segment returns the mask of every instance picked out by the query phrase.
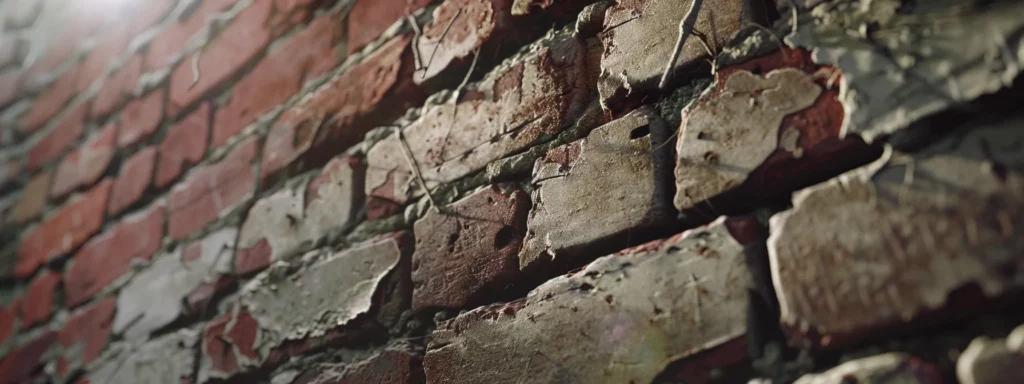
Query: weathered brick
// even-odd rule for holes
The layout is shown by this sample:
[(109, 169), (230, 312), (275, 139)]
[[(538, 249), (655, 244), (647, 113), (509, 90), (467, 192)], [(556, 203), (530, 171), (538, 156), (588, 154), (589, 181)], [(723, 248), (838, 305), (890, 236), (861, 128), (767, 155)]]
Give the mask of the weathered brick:
[(202, 228), (253, 195), (255, 187), (254, 172), (254, 164), (257, 154), (259, 142), (257, 138), (251, 137), (238, 144), (220, 161), (206, 165), (194, 172), (185, 180), (175, 185), (170, 194), (168, 205), (169, 226), (168, 235), (175, 239), (182, 239)]
[(182, 174), (184, 170), (202, 160), (206, 151), (209, 133), (210, 111), (210, 105), (205, 103), (199, 108), (180, 121), (171, 126), (159, 146), (159, 162), (154, 179), (154, 185), (159, 188), (165, 187)]
[(60, 274), (52, 271), (44, 271), (41, 275), (32, 280), (27, 289), (21, 301), (20, 318), (23, 324), (28, 327), (43, 323), (49, 319), (54, 312), (54, 299), (60, 280)]
[(56, 170), (53, 182), (49, 192), (51, 198), (63, 198), (78, 188), (90, 186), (102, 177), (114, 155), (114, 148), (117, 131), (117, 125), (111, 123), (104, 126), (100, 131), (93, 135), (81, 146), (77, 148), (66, 156)]
[(957, 359), (956, 366), (957, 379), (964, 384), (988, 384), (1024, 382), (1024, 347), (1021, 343), (1024, 339), (1024, 326), (1020, 326), (1006, 339), (992, 339), (982, 336), (974, 339)]
[(196, 82), (192, 64), (188, 62), (180, 63), (172, 72), (170, 80), (169, 102), (168, 107), (170, 115), (186, 107), (233, 75), (249, 61), (258, 55), (270, 41), (271, 35), (270, 31), (266, 26), (273, 5), (271, 1), (258, 1), (252, 3), (243, 10), (210, 42), (204, 47), (198, 61), (197, 69), (200, 75)]
[(25, 237), (19, 247), (18, 262), (15, 268), (15, 275), (20, 278), (28, 277), (40, 266), (49, 261), (70, 252), (82, 244), (102, 227), (107, 200), (110, 193), (112, 182), (107, 178), (82, 196), (68, 202), (54, 215), (48, 218)]
[(416, 222), (414, 227), (416, 242), (412, 271), (413, 293), (413, 310), (433, 307), (462, 308), (481, 303), (481, 295), (498, 292), (519, 277), (518, 255), (526, 230), (526, 218), (529, 211), (529, 195), (517, 189), (504, 192), (497, 185), (480, 190), (446, 207), (444, 213), (431, 210), (421, 219)]
[[(604, 46), (604, 52), (601, 58), (601, 78), (598, 85), (603, 105), (616, 111), (624, 109), (623, 101), (630, 96), (638, 97), (656, 90), (666, 67), (666, 62), (671, 58), (678, 37), (680, 21), (691, 7), (692, 0), (640, 0), (617, 2), (606, 10), (604, 21), (604, 31), (599, 35)], [(703, 0), (693, 29), (708, 35), (712, 47), (722, 47), (745, 22), (756, 21), (756, 17), (766, 13), (756, 13), (754, 7), (755, 2), (747, 0)], [(693, 66), (709, 56), (707, 51), (698, 38), (692, 36), (684, 43), (678, 59), (673, 67), (673, 73), (679, 73), (681, 69)], [(672, 79), (684, 80), (680, 73)]]
[[(401, 232), (375, 238), (335, 253), (311, 254), (307, 258), (317, 261), (290, 275), (279, 269), (268, 270), (251, 280), (241, 291), (238, 309), (214, 321), (204, 337), (203, 359), (199, 375), (201, 383), (210, 378), (227, 378), (257, 367), (272, 367), (290, 357), (314, 347), (320, 342), (338, 337), (340, 329), (353, 325), (355, 318), (369, 314), (383, 324), (391, 324), (384, 314), (408, 308), (411, 289), (408, 279), (412, 243), (411, 234)], [(222, 323), (233, 324), (226, 329)]]
[(916, 358), (900, 353), (888, 353), (849, 361), (822, 373), (805, 375), (793, 383), (796, 384), (834, 384), (895, 382), (911, 384), (939, 384), (945, 382), (940, 371), (933, 365)]
[(123, 288), (117, 299), (118, 312), (113, 322), (113, 330), (127, 339), (147, 338), (150, 333), (166, 326), (183, 314), (198, 309), (195, 304), (205, 305), (210, 296), (198, 297), (201, 286), (208, 285), (216, 289), (230, 272), (231, 255), (233, 251), (237, 230), (233, 228), (225, 228), (208, 235), (202, 239), (189, 244), (177, 247), (174, 251), (158, 256), (149, 267), (133, 277), (132, 281)]
[(424, 362), (427, 381), (451, 383), (514, 382), (523, 376), (523, 367), (529, 367), (532, 382), (637, 382), (650, 382), (678, 357), (710, 349), (743, 335), (746, 330), (747, 292), (752, 282), (745, 264), (743, 233), (733, 233), (734, 224), (752, 219), (723, 219), (710, 225), (621, 254), (601, 258), (574, 274), (553, 279), (530, 293), (524, 300), (478, 308), (440, 325), (432, 335)]
[[(406, 76), (411, 76), (412, 59), (407, 51), (411, 37), (401, 36), (385, 44), (371, 55), (333, 78), (308, 95), (298, 105), (287, 110), (275, 121), (267, 135), (260, 175), (265, 179), (290, 165), (308, 152), (315, 153), (320, 146), (331, 146), (330, 156), (336, 154), (339, 148), (347, 148), (361, 141), (364, 134), (374, 126), (373, 113), (391, 113), (396, 118), (409, 103), (421, 100), (420, 90), (408, 84)], [(378, 105), (388, 105), (389, 112), (377, 111)]]
[(79, 67), (75, 66), (70, 69), (59, 77), (45, 90), (34, 100), (30, 109), (20, 120), (20, 125), (21, 131), (27, 133), (34, 132), (56, 116), (67, 103), (76, 93), (76, 86), (78, 77)]
[(13, 214), (15, 223), (24, 224), (35, 219), (39, 216), (46, 204), (48, 193), (52, 179), (53, 174), (53, 170), (46, 170), (33, 176), (25, 186), (22, 195), (14, 209)]
[(205, 0), (200, 2), (198, 8), (169, 24), (167, 28), (153, 38), (148, 45), (145, 63), (145, 68), (149, 71), (166, 68), (179, 59), (182, 53), (186, 51), (187, 43), (214, 18), (220, 13), (237, 3), (237, 0)]
[(241, 230), (235, 263), (235, 271), (240, 274), (248, 274), (263, 269), (275, 261), (285, 259), (301, 252), (304, 246), (313, 245), (329, 234), (350, 227), (363, 200), (361, 183), (365, 167), (355, 158), (343, 154), (329, 162), (318, 176), (308, 183), (304, 181), (266, 197), (253, 205)]
[[(261, 338), (269, 343), (273, 341), (296, 340), (321, 336), (328, 331), (345, 324), (379, 306), (378, 289), (392, 276), (400, 280), (399, 269), (407, 270), (412, 248), (408, 233), (397, 233), (364, 242), (328, 256), (293, 276), (284, 276), (268, 271), (260, 275), (247, 285), (240, 301), (260, 323), (263, 334)], [(303, 297), (303, 300), (287, 300), (286, 297)], [(328, 284), (332, 289), (326, 289), (324, 284)]]
[[(455, 180), (485, 168), (489, 163), (528, 148), (545, 137), (556, 134), (579, 120), (590, 97), (584, 77), (586, 55), (580, 41), (564, 30), (537, 43), (524, 54), (509, 60), (479, 83), (468, 86), (460, 102), (454, 108), (450, 103), (428, 105), (422, 110), (418, 119), (402, 128), (402, 133), (415, 161), (430, 189)], [(423, 187), (413, 177), (403, 146), (396, 133), (375, 144), (367, 153), (368, 171), (366, 185), (367, 195), (371, 197), (370, 208), (373, 213), (379, 204), (401, 205), (423, 194)]]
[(347, 25), (347, 53), (350, 55), (360, 50), (365, 46), (379, 38), (384, 32), (396, 22), (404, 19), (405, 15), (410, 15), (429, 4), (431, 0), (356, 0), (349, 13)]
[(228, 139), (242, 131), (245, 127), (298, 92), (307, 81), (323, 74), (337, 65), (338, 53), (335, 47), (335, 40), (339, 32), (340, 26), (337, 13), (333, 12), (314, 19), (308, 27), (271, 52), (248, 73), (245, 78), (234, 86), (230, 103), (217, 111), (211, 146), (216, 148), (226, 143)]
[(207, 324), (200, 341), (201, 345), (199, 372), (198, 378), (200, 383), (205, 383), (211, 378), (224, 378), (232, 375), (247, 367), (251, 367), (259, 361), (258, 347), (257, 342), (261, 336), (258, 322), (248, 312), (242, 311), (235, 311), (219, 317)]
[(301, 374), (287, 384), (333, 384), (382, 383), (414, 383), (423, 382), (421, 367), (422, 357), (401, 349), (389, 349), (378, 353), (354, 364), (320, 364), (312, 371)]
[(423, 82), (436, 77), (450, 67), (454, 67), (453, 62), (468, 61), (480, 47), (489, 41), (510, 40), (514, 31), (525, 29), (525, 26), (513, 26), (511, 22), (511, 0), (446, 0), (434, 10), (431, 22), (423, 27), (422, 34), (415, 44), (420, 53), (423, 69), (415, 74), (414, 81)]
[[(951, 313), (935, 312), (946, 305), (950, 294), (966, 285), (977, 284), (984, 296), (993, 297), (1020, 287), (1024, 273), (1024, 246), (1020, 241), (1020, 228), (1024, 228), (1024, 164), (1013, 148), (988, 143), (1009, 143), (1021, 141), (1024, 135), (1018, 128), (1024, 120), (1019, 115), (995, 121), (971, 124), (972, 130), (965, 136), (948, 138), (911, 155), (896, 153), (828, 182), (800, 191), (794, 198), (794, 208), (772, 217), (772, 235), (769, 240), (771, 268), (781, 310), (781, 320), (794, 340), (816, 346), (837, 346), (860, 341), (865, 331), (877, 335), (894, 326), (920, 319), (933, 324), (952, 320), (960, 313), (971, 312), (961, 308)], [(984, 300), (973, 300), (972, 306), (985, 306)]]
[(70, 307), (86, 302), (93, 296), (115, 282), (130, 271), (134, 262), (149, 260), (158, 251), (162, 243), (163, 225), (163, 203), (158, 203), (136, 214), (124, 217), (118, 224), (92, 239), (74, 256), (72, 265), (66, 271), (64, 279), (66, 305)]
[[(683, 111), (677, 146), (675, 206), (682, 211), (714, 212), (716, 207), (736, 206), (737, 204), (707, 203), (715, 198), (730, 198), (750, 206), (823, 181), (829, 177), (864, 164), (878, 157), (881, 151), (869, 147), (856, 137), (840, 139), (845, 112), (838, 100), (838, 89), (830, 89), (830, 83), (839, 76), (833, 69), (814, 65), (808, 51), (784, 49), (769, 55), (722, 68), (717, 72), (715, 85)], [(765, 38), (761, 33), (755, 38)]]
[(135, 145), (152, 135), (158, 128), (163, 116), (163, 110), (164, 96), (162, 91), (158, 90), (154, 90), (147, 95), (132, 102), (125, 106), (124, 111), (121, 117), (120, 128), (117, 140), (118, 147), (122, 148)]
[(530, 14), (538, 10), (545, 12), (551, 12), (558, 13), (569, 12), (580, 9), (593, 2), (589, 0), (514, 0), (511, 9), (511, 14), (516, 16)]
[(586, 139), (565, 145), (565, 156), (539, 159), (535, 165), (533, 175), (533, 207), (529, 217), (527, 236), (519, 256), (519, 268), (543, 267), (557, 258), (585, 257), (589, 251), (607, 244), (613, 244), (619, 247), (628, 246), (631, 240), (642, 241), (660, 228), (668, 227), (675, 217), (668, 196), (663, 196), (663, 184), (672, 182), (661, 178), (653, 157), (651, 136), (643, 134), (654, 118), (653, 112), (645, 108), (593, 130)]
[(33, 378), (38, 378), (40, 371), (45, 363), (44, 356), (50, 349), (52, 345), (56, 342), (57, 336), (57, 332), (47, 332), (8, 352), (0, 361), (0, 377), (3, 377), (5, 381), (12, 383), (34, 382)]
[[(800, 27), (787, 36), (787, 43), (812, 49), (819, 64), (836, 66), (844, 75), (837, 80), (839, 88), (844, 90), (840, 96), (847, 114), (843, 132), (858, 134), (869, 142), (906, 127), (926, 116), (964, 103), (1008, 86), (1018, 77), (1024, 65), (1024, 56), (1012, 53), (1013, 47), (1024, 45), (1024, 20), (1015, 16), (1024, 12), (1024, 2), (1008, 2), (989, 7), (971, 7), (967, 11), (955, 3), (944, 3), (931, 7), (909, 7), (898, 11), (876, 12), (851, 0), (839, 0), (820, 3), (810, 2), (799, 22)], [(875, 24), (886, 30), (942, 30), (940, 35), (921, 33), (865, 45), (865, 35), (846, 33), (854, 27)], [(965, 12), (971, 15), (960, 22), (950, 25), (944, 21), (952, 17), (960, 17)], [(933, 68), (908, 77), (906, 67)], [(910, 53), (919, 50), (945, 53), (918, 57)], [(997, 57), (999, 70), (994, 70), (990, 60)], [(945, 68), (959, 68), (951, 72)]]
[(63, 352), (58, 361), (58, 374), (65, 377), (73, 371), (97, 359), (106, 347), (110, 336), (112, 320), (115, 312), (115, 301), (114, 297), (108, 297), (77, 311), (71, 315), (58, 335), (58, 341), (64, 348)]
[(137, 347), (124, 343), (111, 346), (109, 356), (91, 372), (87, 376), (82, 384), (114, 384), (157, 383), (191, 383), (195, 359), (195, 350), (198, 340), (199, 332), (192, 329), (181, 329), (142, 344)]
[(156, 147), (146, 147), (125, 160), (118, 176), (115, 181), (108, 206), (108, 215), (115, 215), (123, 211), (139, 200), (151, 183), (156, 157)]
[(79, 139), (84, 132), (85, 116), (86, 109), (85, 104), (75, 107), (64, 115), (54, 129), (33, 146), (28, 153), (26, 166), (29, 171), (34, 171), (44, 164), (59, 157), (61, 153)]
[(106, 116), (113, 112), (115, 108), (132, 98), (139, 82), (139, 78), (142, 73), (142, 56), (137, 54), (131, 57), (119, 68), (113, 71), (104, 81), (103, 85), (98, 91), (93, 99), (91, 112), (94, 117)]

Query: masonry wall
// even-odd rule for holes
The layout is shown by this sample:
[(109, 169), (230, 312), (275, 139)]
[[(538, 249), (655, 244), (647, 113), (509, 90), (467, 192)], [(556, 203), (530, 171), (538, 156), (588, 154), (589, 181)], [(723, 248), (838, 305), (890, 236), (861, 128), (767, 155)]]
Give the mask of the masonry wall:
[(1016, 1), (793, 0), (611, 0), (3, 0), (0, 11), (0, 382), (143, 383), (837, 383), (1024, 383), (1024, 130), (1019, 73), (1024, 61), (1024, 3)]

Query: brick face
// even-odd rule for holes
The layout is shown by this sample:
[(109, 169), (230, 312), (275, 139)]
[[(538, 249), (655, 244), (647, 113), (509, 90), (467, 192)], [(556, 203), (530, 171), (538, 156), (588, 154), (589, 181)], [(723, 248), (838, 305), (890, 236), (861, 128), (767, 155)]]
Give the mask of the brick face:
[(175, 185), (170, 194), (167, 207), (168, 213), (168, 235), (176, 239), (181, 239), (199, 230), (225, 212), (252, 195), (255, 189), (254, 170), (254, 162), (257, 156), (259, 141), (254, 137), (237, 144), (221, 161), (203, 166), (185, 180)]
[(15, 269), (16, 276), (25, 277), (29, 275), (44, 263), (52, 259), (66, 254), (79, 246), (101, 228), (112, 184), (112, 180), (106, 179), (95, 186), (79, 198), (69, 201), (52, 216), (47, 218), (24, 238), (19, 248), (17, 265)]
[(210, 104), (203, 103), (198, 109), (170, 127), (166, 135), (159, 145), (159, 160), (154, 179), (154, 185), (161, 189), (179, 176), (191, 165), (198, 163), (203, 157), (206, 152), (210, 126)]
[(338, 53), (334, 49), (335, 38), (338, 34), (339, 25), (336, 13), (332, 12), (313, 20), (307, 28), (270, 53), (245, 76), (232, 90), (232, 100), (223, 108), (218, 110), (211, 146), (218, 147), (262, 115), (283, 102), (296, 93), (305, 82), (322, 74), (336, 65)]
[(46, 134), (44, 138), (33, 146), (29, 151), (26, 165), (29, 170), (33, 170), (37, 169), (44, 164), (59, 157), (62, 152), (70, 146), (83, 135), (84, 129), (84, 122), (86, 111), (85, 105), (81, 105), (76, 107), (63, 116), (52, 131)]
[(1024, 363), (1024, 239), (1024, 80), (1024, 1), (926, 2), (887, 0), (0, 0), (0, 362), (0, 383), (267, 383), (278, 384), (395, 383), (836, 383), (891, 381), (936, 384), (947, 379), (977, 384), (1016, 382)]
[(178, 65), (172, 73), (170, 81), (169, 105), (170, 111), (176, 111), (189, 105), (207, 92), (235, 74), (247, 62), (260, 53), (269, 42), (271, 37), (270, 30), (265, 27), (272, 8), (272, 1), (255, 1), (247, 7), (204, 48), (198, 63), (199, 78), (196, 82), (191, 64), (187, 61)]
[(124, 162), (120, 173), (115, 180), (108, 205), (108, 214), (115, 215), (121, 212), (139, 200), (150, 185), (152, 178), (157, 152), (156, 148), (146, 147), (133, 155)]
[[(347, 147), (358, 141), (369, 127), (359, 126), (360, 117), (370, 114), (401, 81), (400, 75), (406, 57), (402, 54), (408, 49), (410, 38), (402, 36), (388, 42), (373, 54), (341, 74), (331, 79), (308, 96), (301, 104), (286, 111), (274, 122), (267, 136), (261, 170), (262, 177), (267, 177), (286, 167), (306, 153), (315, 145), (314, 140), (322, 137)], [(413, 91), (399, 96), (403, 98), (415, 98)]]
[(64, 277), (66, 302), (68, 306), (75, 306), (85, 302), (131, 269), (132, 261), (147, 261), (161, 247), (164, 224), (163, 204), (157, 204), (141, 212), (126, 217), (117, 225), (92, 239), (75, 254), (71, 265)]
[(117, 124), (107, 124), (98, 132), (90, 137), (82, 146), (77, 148), (66, 156), (58, 167), (50, 191), (50, 196), (54, 198), (60, 198), (81, 187), (92, 185), (104, 174), (115, 153), (115, 140), (117, 136)]

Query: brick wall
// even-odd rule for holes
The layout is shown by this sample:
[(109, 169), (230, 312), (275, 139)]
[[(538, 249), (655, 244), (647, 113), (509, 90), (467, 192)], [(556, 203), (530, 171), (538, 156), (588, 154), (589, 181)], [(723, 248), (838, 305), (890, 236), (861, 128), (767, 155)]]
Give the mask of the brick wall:
[[(1024, 155), (1019, 73), (1024, 63), (1024, 4), (1011, 0), (977, 2), (872, 0), (632, 0), (4, 0), (0, 13), (0, 383), (748, 383), (1009, 383), (1024, 382)], [(680, 41), (681, 20), (694, 28)]]

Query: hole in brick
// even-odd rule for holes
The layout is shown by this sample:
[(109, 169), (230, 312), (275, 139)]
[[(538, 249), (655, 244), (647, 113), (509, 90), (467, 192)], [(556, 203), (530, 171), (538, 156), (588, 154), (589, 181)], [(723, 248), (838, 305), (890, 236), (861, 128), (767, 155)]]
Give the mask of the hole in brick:
[(515, 232), (513, 228), (509, 226), (505, 226), (497, 232), (495, 236), (494, 242), (495, 248), (502, 249), (507, 247), (513, 243), (515, 239)]
[(648, 136), (650, 135), (650, 127), (646, 125), (641, 127), (633, 129), (630, 133), (630, 139), (633, 140)]

